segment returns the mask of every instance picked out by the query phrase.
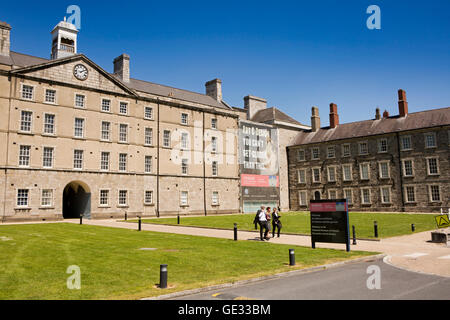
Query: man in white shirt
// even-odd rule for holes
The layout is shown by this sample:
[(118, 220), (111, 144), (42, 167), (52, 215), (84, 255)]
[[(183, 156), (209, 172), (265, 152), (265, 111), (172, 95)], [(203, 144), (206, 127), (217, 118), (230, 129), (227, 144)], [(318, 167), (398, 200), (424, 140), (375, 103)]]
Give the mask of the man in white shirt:
[[(260, 241), (269, 240), (268, 236), (269, 230), (268, 222), (266, 217), (266, 213), (263, 207), (262, 206), (260, 211), (259, 209), (258, 220), (260, 227)], [(264, 239), (263, 236), (263, 228), (264, 230)]]

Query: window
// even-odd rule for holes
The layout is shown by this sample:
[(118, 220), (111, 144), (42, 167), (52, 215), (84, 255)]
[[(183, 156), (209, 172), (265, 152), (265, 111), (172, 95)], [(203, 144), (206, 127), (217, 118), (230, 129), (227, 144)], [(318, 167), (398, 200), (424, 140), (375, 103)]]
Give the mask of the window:
[(359, 154), (362, 155), (367, 155), (368, 153), (368, 142), (360, 142), (359, 145)]
[(329, 193), (329, 199), (331, 200), (335, 200), (337, 197), (337, 191), (335, 190), (329, 190), (328, 195)]
[(75, 118), (74, 131), (74, 137), (79, 138), (83, 138), (84, 136), (84, 119), (79, 118)]
[(217, 151), (217, 137), (212, 137), (211, 140), (211, 151), (212, 153), (216, 153)]
[(170, 147), (170, 131), (166, 130), (164, 130), (163, 135), (163, 147)]
[(305, 191), (299, 191), (298, 195), (299, 197), (299, 205), (302, 206), (307, 206), (307, 192)]
[(387, 139), (380, 139), (378, 142), (378, 152), (381, 153), (386, 153), (388, 150), (388, 146)]
[(76, 94), (75, 97), (75, 107), (82, 108), (86, 107), (85, 106), (85, 96), (80, 94)]
[(407, 203), (412, 203), (416, 201), (415, 192), (415, 187), (413, 186), (406, 186), (405, 189), (405, 199)]
[(430, 198), (431, 202), (440, 202), (441, 200), (440, 193), (440, 189), (439, 185), (432, 185), (429, 187), (430, 193)]
[(333, 146), (329, 147), (327, 147), (327, 158), (335, 158), (335, 147)]
[(55, 115), (53, 114), (45, 114), (44, 117), (44, 134), (54, 134), (55, 132)]
[(145, 156), (145, 173), (151, 173), (152, 171), (152, 156)]
[(153, 108), (151, 107), (145, 107), (144, 112), (144, 118), (147, 119), (151, 119), (149, 120), (153, 119)]
[(46, 89), (45, 92), (45, 102), (50, 103), (56, 103), (56, 90), (48, 89)]
[(406, 177), (412, 177), (414, 173), (413, 172), (413, 161), (411, 160), (403, 160), (403, 175)]
[(188, 160), (186, 159), (182, 159), (181, 170), (183, 175), (187, 175), (188, 173)]
[(100, 167), (102, 171), (109, 171), (110, 163), (110, 153), (108, 152), (101, 152), (101, 165)]
[(119, 171), (121, 172), (125, 172), (127, 169), (127, 154), (125, 153), (120, 153), (119, 156)]
[(118, 202), (119, 206), (127, 206), (128, 192), (127, 190), (119, 190), (119, 195)]
[(371, 203), (370, 194), (370, 189), (366, 188), (362, 189), (361, 190), (361, 203), (364, 204), (369, 204)]
[(19, 166), (26, 167), (28, 167), (30, 163), (30, 154), (31, 146), (20, 146), (19, 153)]
[(212, 205), (219, 205), (219, 193), (217, 191), (213, 191), (215, 192), (212, 192)]
[(181, 124), (186, 125), (188, 124), (188, 114), (184, 113), (182, 113), (181, 116)]
[(28, 111), (21, 111), (21, 118), (20, 131), (25, 132), (31, 132), (32, 120), (32, 112)]
[(427, 158), (427, 163), (428, 175), (438, 175), (439, 173), (438, 163), (438, 159), (436, 158)]
[(320, 154), (319, 153), (319, 148), (312, 148), (312, 159), (315, 160), (319, 159)]
[(43, 189), (41, 193), (41, 206), (44, 207), (51, 207), (53, 204), (53, 190), (51, 189)]
[(101, 110), (101, 111), (106, 112), (111, 112), (111, 100), (107, 99), (102, 99)]
[(402, 136), (401, 139), (401, 150), (403, 151), (412, 150), (411, 136)]
[(212, 176), (218, 176), (218, 163), (217, 161), (213, 161), (212, 164)]
[(184, 150), (188, 149), (188, 133), (182, 133), (181, 136), (181, 149), (185, 149)]
[(148, 205), (153, 204), (153, 191), (146, 190), (145, 193), (144, 200), (144, 204)]
[(120, 124), (119, 127), (119, 142), (126, 143), (127, 141), (128, 125), (126, 124)]
[(149, 127), (145, 128), (145, 145), (149, 145), (149, 146), (153, 144), (153, 133), (152, 128), (147, 128)]
[(313, 182), (316, 183), (320, 183), (321, 181), (321, 177), (320, 168), (312, 168), (312, 174)]
[(389, 162), (380, 162), (379, 165), (379, 174), (381, 179), (386, 179), (390, 177)]
[(348, 200), (347, 201), (348, 205), (352, 205), (353, 204), (353, 200), (352, 189), (345, 189), (343, 190), (344, 198)]
[(305, 184), (306, 182), (306, 169), (299, 169), (298, 172), (298, 183)]
[(123, 115), (127, 115), (128, 113), (128, 103), (126, 102), (120, 102), (119, 105), (119, 113)]
[(110, 140), (110, 122), (104, 121), (102, 121), (101, 138), (101, 140), (108, 141)]
[(336, 180), (336, 167), (332, 166), (331, 166), (329, 167), (328, 168), (328, 182), (335, 182)]
[(83, 150), (74, 150), (74, 164), (73, 168), (76, 169), (82, 169), (83, 167)]
[(100, 206), (108, 206), (109, 204), (109, 190), (100, 190), (100, 195), (99, 202)]
[(217, 119), (213, 118), (212, 120), (211, 118), (211, 128), (213, 129), (217, 129)]
[(437, 146), (436, 141), (436, 134), (434, 133), (428, 133), (426, 134), (425, 135), (425, 147), (428, 148), (433, 148)]
[(188, 204), (188, 192), (186, 191), (181, 191), (180, 196), (180, 206), (187, 206)]
[(369, 163), (364, 163), (360, 164), (360, 179), (363, 180), (369, 180), (370, 178), (370, 174), (369, 170), (370, 168)]
[(300, 161), (305, 161), (305, 151), (303, 150), (298, 150), (297, 153), (297, 160)]
[(343, 181), (351, 181), (352, 179), (352, 166), (351, 164), (347, 164), (342, 166), (343, 170)]
[(27, 85), (23, 85), (22, 88), (22, 98), (28, 100), (33, 100), (34, 94), (34, 87), (32, 86)]
[(383, 204), (387, 204), (391, 202), (390, 187), (381, 187), (381, 201)]
[(28, 207), (29, 194), (29, 190), (27, 189), (18, 189), (17, 192), (17, 206), (20, 207)]
[(52, 168), (53, 166), (53, 160), (54, 148), (50, 147), (44, 147), (43, 150), (43, 167), (46, 168)]
[(345, 144), (343, 145), (342, 146), (342, 156), (345, 157), (349, 157), (351, 154), (350, 144)]

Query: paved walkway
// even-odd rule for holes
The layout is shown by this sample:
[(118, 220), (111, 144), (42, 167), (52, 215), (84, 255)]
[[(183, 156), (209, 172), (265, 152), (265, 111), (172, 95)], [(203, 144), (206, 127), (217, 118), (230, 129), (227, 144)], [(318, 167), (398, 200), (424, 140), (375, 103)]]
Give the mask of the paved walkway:
[[(406, 269), (412, 271), (443, 276), (450, 277), (450, 246), (443, 244), (437, 244), (429, 242), (432, 234), (428, 231), (411, 235), (382, 239), (379, 241), (357, 240), (357, 245), (351, 245), (351, 250), (368, 251), (383, 253), (389, 256), (385, 257), (385, 262), (400, 268)], [(202, 228), (148, 224), (142, 223), (142, 230), (149, 231), (201, 236), (233, 239), (233, 230), (222, 230)], [(294, 235), (283, 235), (279, 238), (273, 238), (269, 241), (274, 243), (298, 245), (299, 246), (311, 246), (311, 241), (309, 236)], [(120, 222), (112, 219), (104, 220), (90, 220), (84, 219), (83, 224), (90, 225), (132, 229), (137, 230), (137, 223)], [(244, 231), (238, 231), (238, 240), (259, 240), (259, 232)], [(345, 250), (345, 245), (341, 244), (316, 243), (316, 248), (329, 248)], [(75, 223), (79, 223), (79, 219), (74, 220), (66, 220), (63, 222)], [(15, 224), (13, 223), (6, 223), (0, 225)]]

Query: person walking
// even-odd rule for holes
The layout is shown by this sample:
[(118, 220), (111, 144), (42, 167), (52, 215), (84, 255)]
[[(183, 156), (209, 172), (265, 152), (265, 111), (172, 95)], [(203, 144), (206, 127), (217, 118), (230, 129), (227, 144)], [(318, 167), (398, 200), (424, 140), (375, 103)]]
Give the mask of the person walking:
[[(262, 241), (271, 239), (269, 237), (268, 239), (269, 229), (266, 215), (266, 211), (264, 210), (257, 210), (259, 211), (258, 218), (258, 222), (260, 226), (260, 240)], [(264, 233), (264, 238), (263, 235), (263, 231)]]
[(270, 234), (271, 229), (270, 225), (271, 217), (271, 207), (267, 207), (266, 216), (267, 222), (269, 233)]
[(253, 223), (255, 226), (255, 230), (257, 230), (257, 226), (259, 223), (259, 216), (262, 210), (264, 213), (265, 209), (265, 206), (261, 206), (260, 209), (258, 209), (254, 219)]
[(277, 236), (280, 237), (280, 231), (282, 227), (282, 224), (280, 220), (281, 216), (279, 214), (277, 209), (275, 207), (272, 213), (272, 234), (274, 238), (275, 236), (276, 230), (277, 228)]

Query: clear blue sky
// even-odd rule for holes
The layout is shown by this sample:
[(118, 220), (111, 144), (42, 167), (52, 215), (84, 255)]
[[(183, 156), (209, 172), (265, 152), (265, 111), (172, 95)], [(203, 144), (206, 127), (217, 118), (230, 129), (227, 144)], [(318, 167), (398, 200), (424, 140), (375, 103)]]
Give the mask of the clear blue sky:
[[(122, 53), (131, 55), (131, 77), (198, 92), (204, 93), (204, 83), (217, 77), (222, 79), (224, 100), (234, 106), (243, 107), (243, 97), (249, 94), (265, 98), (270, 106), (275, 106), (306, 125), (310, 123), (311, 106), (319, 106), (323, 126), (328, 125), (329, 103), (338, 104), (341, 123), (373, 118), (376, 107), (390, 111), (391, 115), (398, 114), (397, 93), (398, 88), (406, 89), (410, 112), (450, 106), (450, 0), (415, 1), (411, 0), (385, 0), (261, 1), (123, 1), (119, 2), (107, 1), (45, 2), (41, 1), (3, 2), (1, 6), (0, 19), (12, 25), (12, 50), (48, 58), (51, 46), (50, 30), (66, 15), (66, 8), (73, 3), (81, 7), (81, 28), (78, 40), (79, 51), (111, 73), (113, 59)], [(374, 4), (381, 8), (381, 30), (370, 30), (366, 27), (367, 7)]]

